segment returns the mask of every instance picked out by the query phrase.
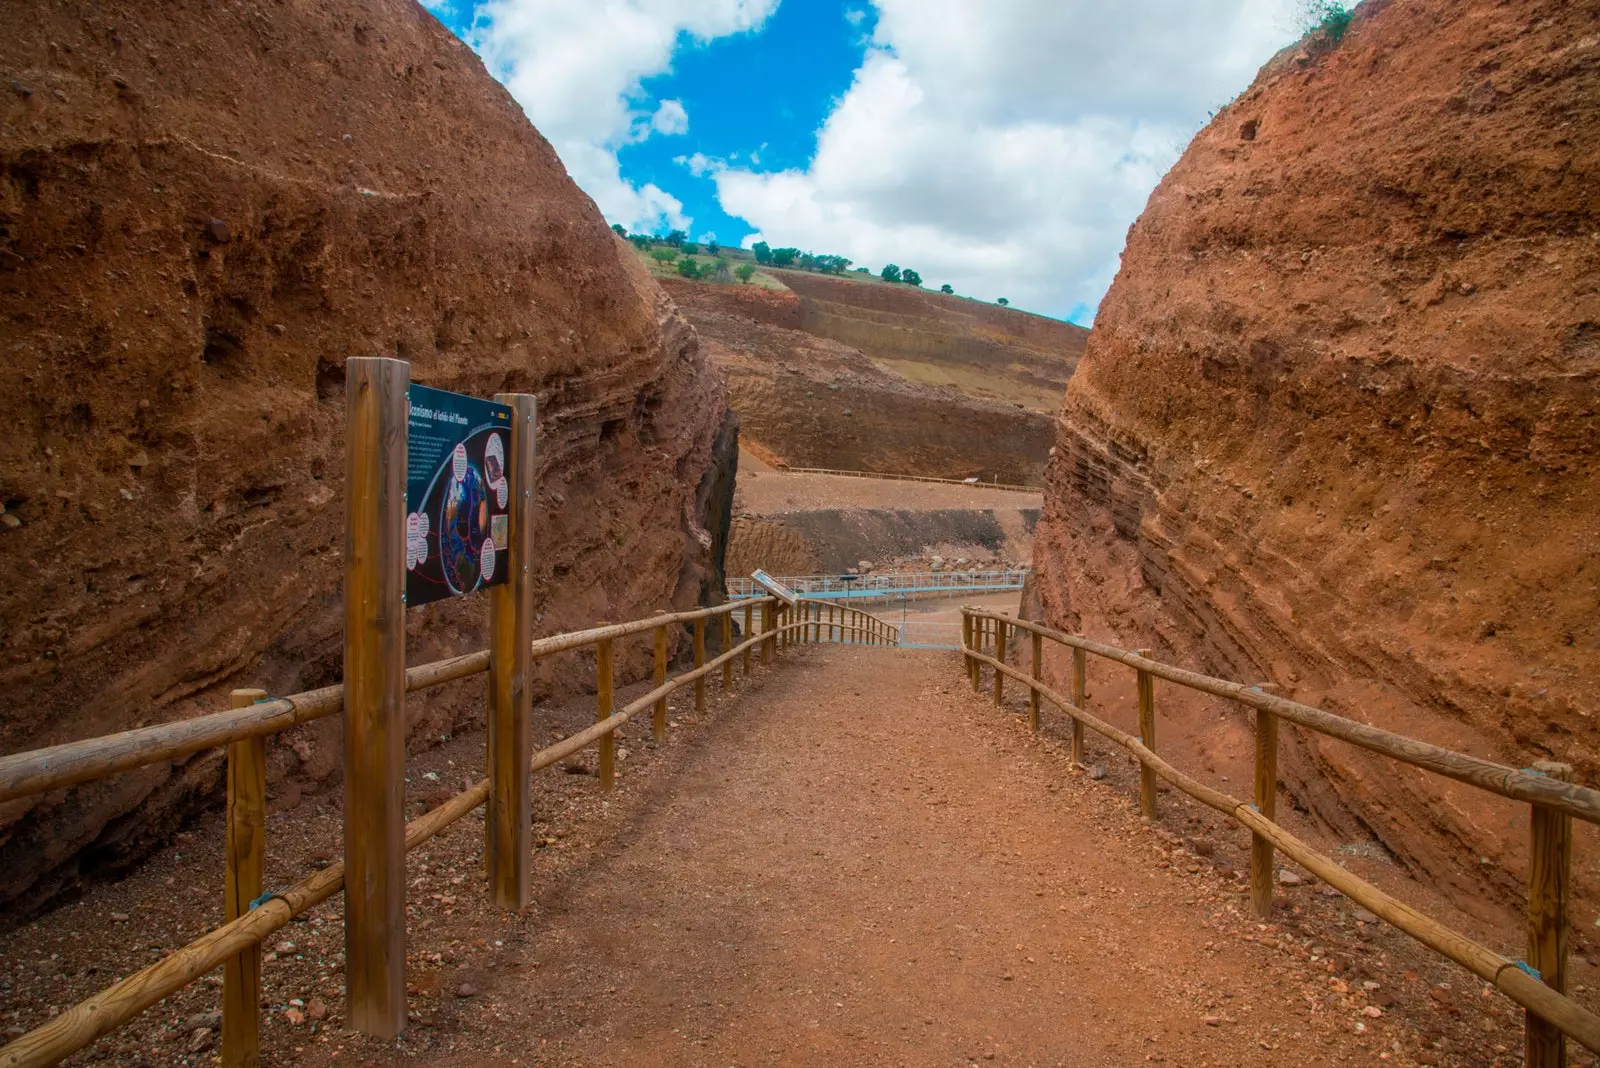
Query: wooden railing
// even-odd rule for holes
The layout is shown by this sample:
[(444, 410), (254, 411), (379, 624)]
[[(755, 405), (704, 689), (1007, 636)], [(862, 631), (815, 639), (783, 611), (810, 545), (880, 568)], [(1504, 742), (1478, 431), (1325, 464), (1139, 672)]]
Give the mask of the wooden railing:
[[(1563, 781), (1570, 771), (1565, 764), (1541, 763), (1523, 771), (1431, 745), (1242, 685), (1148, 660), (1146, 651), (1130, 652), (985, 609), (963, 607), (963, 653), (973, 689), (982, 690), (981, 667), (993, 668), (993, 698), (999, 706), (1007, 677), (1029, 688), (1029, 725), (1038, 730), (1041, 697), (1071, 718), (1071, 760), (1082, 763), (1084, 726), (1128, 750), (1140, 763), (1140, 808), (1147, 817), (1157, 816), (1157, 777), (1248, 828), (1252, 834), (1250, 889), (1253, 908), (1262, 917), (1271, 913), (1275, 848), (1368, 910), (1500, 990), (1526, 1010), (1526, 1064), (1531, 1068), (1566, 1068), (1564, 1036), (1571, 1036), (1590, 1050), (1600, 1052), (1600, 1017), (1565, 995), (1573, 817), (1600, 824), (1600, 792)], [(1364, 881), (1274, 822), (1277, 773), (1277, 724), (1280, 719), (1532, 806), (1526, 961), (1511, 960), (1449, 928)], [(1238, 702), (1256, 712), (1256, 757), (1253, 804), (1235, 799), (1184, 774), (1156, 755), (1155, 679)], [(1132, 735), (1086, 711), (1087, 654), (1122, 663), (1136, 671), (1139, 735)], [(1046, 639), (1073, 651), (1072, 696), (1068, 698), (1042, 681), (1043, 643)], [(1006, 664), (1008, 637), (1014, 632), (1031, 636), (1031, 673)]]
[[(265, 736), (343, 710), (345, 693), (342, 685), (271, 699), (261, 690), (235, 690), (231, 709), (191, 719), (0, 757), (0, 802), (65, 787), (224, 745), (228, 746), (225, 923), (154, 964), (115, 983), (0, 1048), (0, 1068), (52, 1065), (119, 1027), (145, 1009), (218, 967), (224, 966), (222, 1063), (229, 1068), (258, 1063), (260, 943), (295, 917), (344, 889), (345, 863), (332, 864), (282, 891), (262, 893), (265, 834)], [(692, 683), (696, 710), (705, 709), (707, 678), (720, 670), (722, 690), (731, 690), (736, 660), (748, 677), (756, 648), (764, 665), (792, 644), (826, 642), (897, 644), (897, 628), (858, 609), (804, 602), (792, 607), (767, 597), (533, 640), (533, 659), (589, 647), (596, 649), (597, 723), (531, 755), (530, 772), (546, 768), (591, 745), (599, 745), (600, 787), (610, 790), (615, 780), (615, 731), (648, 708), (656, 740), (665, 737), (668, 695)], [(513, 799), (501, 799), (504, 809), (522, 812), (516, 819), (495, 819), (494, 783), (525, 781), (494, 766), (495, 760), (528, 759), (489, 744), (489, 776), (404, 827), (403, 851), (409, 852), (487, 801), (491, 803), (486, 851), (500, 851), (506, 862), (490, 866), (490, 892), (497, 903), (516, 905), (531, 857), (530, 820)], [(619, 710), (613, 708), (613, 643), (620, 638), (654, 632), (654, 687)], [(406, 690), (417, 691), (489, 671), (490, 652), (481, 651), (407, 669)], [(668, 679), (669, 628), (688, 625), (693, 628), (694, 669)], [(723, 653), (707, 661), (705, 631), (707, 620), (720, 620)], [(733, 644), (733, 616), (742, 611), (744, 640)]]

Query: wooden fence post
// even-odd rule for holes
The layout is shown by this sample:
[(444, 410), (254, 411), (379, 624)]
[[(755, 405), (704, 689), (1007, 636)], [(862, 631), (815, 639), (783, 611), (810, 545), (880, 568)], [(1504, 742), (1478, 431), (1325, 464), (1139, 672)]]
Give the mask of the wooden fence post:
[[(1042, 635), (1037, 632), (1031, 632), (1031, 676), (1036, 682), (1042, 680)], [(1035, 732), (1039, 731), (1040, 721), (1040, 698), (1037, 688), (1029, 687), (1029, 713), (1028, 720), (1030, 728)]]
[[(1558, 992), (1566, 993), (1569, 928), (1568, 906), (1571, 881), (1572, 823), (1571, 816), (1536, 804), (1531, 806), (1529, 885), (1527, 916), (1527, 964), (1538, 972), (1543, 982)], [(1566, 1068), (1566, 1035), (1558, 1028), (1525, 1009), (1525, 1062), (1528, 1068)], [(1540, 760), (1532, 765), (1533, 770), (1566, 782), (1573, 772), (1570, 765)]]
[[(614, 700), (614, 662), (613, 639), (605, 638), (596, 642), (597, 722), (602, 722), (612, 716)], [(599, 756), (599, 776), (602, 789), (610, 791), (615, 785), (615, 761), (616, 739), (615, 731), (603, 736), (598, 742)]]
[[(1087, 711), (1086, 704), (1087, 697), (1086, 684), (1087, 652), (1080, 648), (1073, 648), (1073, 668), (1072, 699), (1074, 706)], [(1078, 717), (1073, 716), (1071, 728), (1071, 760), (1074, 765), (1082, 766), (1084, 755), (1084, 724)]]
[[(721, 655), (726, 655), (734, 647), (732, 614), (731, 610), (722, 614), (721, 619)], [(730, 658), (725, 660), (722, 666), (722, 691), (727, 692), (731, 691), (733, 682), (733, 662)]]
[(507, 580), (490, 588), (491, 625), (487, 743), (489, 794), (486, 816), (487, 869), (491, 898), (498, 907), (520, 911), (530, 901), (531, 815), (531, 692), (529, 688), (533, 609), (534, 510), (536, 397), (526, 394), (497, 394), (495, 400), (514, 409), (507, 460), (510, 510), (506, 556)]
[(346, 516), (344, 592), (344, 805), (346, 992), (347, 1021), (352, 1028), (385, 1040), (400, 1034), (406, 1024), (404, 830), (405, 692), (405, 604), (404, 599), (408, 364), (389, 358), (353, 357), (346, 360)]
[(763, 637), (761, 644), (761, 662), (764, 667), (770, 663), (773, 653), (773, 639), (771, 633), (771, 625), (774, 613), (772, 603), (770, 599), (763, 602), (760, 607), (760, 630)]
[(970, 680), (972, 665), (973, 628), (971, 616), (963, 609), (962, 616), (962, 637), (961, 641), (963, 653), (963, 666)]
[[(753, 624), (753, 610), (751, 604), (747, 601), (743, 607), (743, 630), (742, 641), (747, 641), (754, 636), (752, 628)], [(743, 676), (748, 677), (751, 672), (751, 650), (747, 645), (742, 654), (742, 670)]]
[[(227, 804), (224, 921), (230, 922), (245, 914), (263, 889), (266, 800), (265, 790), (266, 738), (262, 736), (231, 743), (227, 749)], [(222, 1008), (222, 1063), (225, 1068), (256, 1068), (259, 1062), (260, 944), (245, 948), (225, 962)], [(243, 709), (268, 696), (266, 691), (258, 689), (234, 689), (230, 696), (231, 707)]]
[[(657, 627), (654, 634), (654, 663), (653, 688), (659, 688), (665, 684), (667, 679), (668, 637), (668, 628), (664, 624)], [(655, 701), (653, 709), (652, 730), (654, 740), (658, 743), (664, 741), (667, 723), (667, 698), (663, 696)]]
[[(693, 628), (694, 666), (697, 670), (703, 667), (706, 661), (705, 618), (694, 619)], [(696, 678), (694, 688), (696, 713), (704, 713), (706, 701), (706, 677), (702, 674)]]
[[(1007, 624), (999, 620), (995, 620), (995, 659), (1000, 663), (1005, 663), (1007, 638)], [(994, 672), (993, 689), (993, 697), (996, 708), (1001, 706), (1003, 689), (1004, 673), (997, 667)]]
[[(1278, 744), (1278, 719), (1273, 713), (1258, 709), (1256, 713), (1255, 748), (1254, 801), (1256, 810), (1266, 819), (1275, 820)], [(1250, 867), (1251, 908), (1258, 917), (1266, 917), (1271, 914), (1275, 889), (1275, 852), (1273, 842), (1253, 831)]]
[[(974, 617), (972, 621), (972, 646), (974, 653), (983, 653), (984, 629), (986, 622), (983, 617)], [(969, 667), (970, 682), (975, 693), (980, 691), (982, 664), (974, 657), (970, 662)]]
[[(1155, 715), (1153, 693), (1153, 676), (1143, 670), (1138, 670), (1137, 675), (1139, 734), (1143, 745), (1152, 752), (1156, 752), (1155, 727)], [(1157, 814), (1156, 794), (1157, 786), (1155, 772), (1141, 761), (1140, 768), (1140, 805), (1142, 815), (1153, 820)], [(1149, 659), (1150, 649), (1136, 650), (1136, 655)]]

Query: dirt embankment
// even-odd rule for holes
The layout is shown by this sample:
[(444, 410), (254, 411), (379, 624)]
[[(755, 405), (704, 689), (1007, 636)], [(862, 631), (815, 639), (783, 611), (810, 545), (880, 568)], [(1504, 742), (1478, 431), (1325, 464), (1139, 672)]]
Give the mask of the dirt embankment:
[[(805, 305), (793, 293), (669, 280), (665, 286), (697, 329), (712, 359), (724, 369), (743, 432), (780, 461), (795, 466), (875, 471), (1039, 484), (1053, 438), (1053, 419), (1043, 412), (906, 377), (907, 372), (839, 342), (798, 329)], [(993, 375), (1004, 378), (1003, 365)]]
[[(1595, 673), (1600, 655), (1600, 200), (1600, 40), (1588, 5), (1370, 1), (1336, 49), (1285, 52), (1195, 140), (1138, 220), (1069, 392), (1036, 546), (1043, 610), (1051, 620), (1246, 681), (1271, 681), (1299, 700), (1521, 768), (1538, 759), (1566, 760), (1591, 785), (1600, 771)], [(1288, 739), (1283, 785), (1343, 840), (1377, 840), (1411, 871), (1469, 901), (1520, 899), (1527, 811), (1329, 741)], [(1241, 720), (1176, 698), (1164, 704), (1163, 741), (1233, 776), (1249, 768), (1249, 735)]]
[[(468, 49), (410, 0), (240, 7), (24, 2), (10, 4), (0, 52), (0, 222), (0, 407), (10, 432), (0, 442), (0, 612), (7, 621), (0, 672), (0, 751), (15, 751), (218, 708), (234, 685), (287, 693), (339, 678), (344, 358), (393, 354), (411, 361), (415, 381), (472, 394), (526, 391), (540, 396), (539, 631), (545, 633), (686, 604), (717, 587), (736, 447), (724, 387), (686, 324), (566, 174), (555, 154)], [(189, 812), (215, 799), (222, 763), (215, 752), (7, 807), (0, 815), (0, 899), (16, 916), (94, 872), (128, 865)], [(279, 802), (338, 772), (338, 721), (329, 719), (274, 741), (270, 760)], [(477, 598), (412, 611), (407, 654), (414, 663), (483, 645), (487, 606)], [(436, 738), (481, 715), (481, 693), (454, 693), (409, 700), (413, 737)], [(575, 665), (540, 679), (544, 694), (582, 683)]]
[(865, 561), (869, 571), (921, 571), (936, 567), (957, 569), (1024, 566), (1032, 558), (1032, 536), (1040, 516), (1040, 495), (967, 486), (774, 472), (742, 451), (740, 480), (727, 559), (727, 574), (748, 575), (758, 567), (776, 575), (838, 574), (859, 569)]
[(904, 285), (879, 285), (798, 271), (775, 271), (775, 275), (799, 297), (801, 330), (854, 347), (914, 381), (950, 386), (978, 398), (1022, 403), (1034, 410), (1053, 412), (1083, 351), (1089, 331), (1072, 323)]

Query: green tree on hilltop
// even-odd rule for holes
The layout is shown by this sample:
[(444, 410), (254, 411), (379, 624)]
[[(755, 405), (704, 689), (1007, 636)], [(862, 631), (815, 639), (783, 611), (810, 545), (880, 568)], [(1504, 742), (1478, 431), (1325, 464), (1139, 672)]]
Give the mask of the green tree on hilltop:
[(997, 303), (1001, 306), (1009, 306), (1010, 302), (1006, 297), (999, 297)]
[(940, 286), (940, 292), (947, 295), (951, 295), (955, 293), (952, 284), (947, 283)]
[(752, 247), (752, 252), (758, 264), (767, 265), (772, 263), (773, 259), (773, 255), (769, 245), (764, 241), (755, 243)]
[(755, 265), (748, 263), (743, 263), (734, 271), (741, 283), (748, 284), (756, 271)]
[(884, 266), (880, 272), (880, 276), (884, 281), (891, 282), (897, 282), (901, 281), (901, 270), (896, 264), (890, 263)]
[(918, 271), (908, 268), (906, 268), (901, 271), (900, 281), (910, 285), (920, 287), (922, 283), (922, 279)]

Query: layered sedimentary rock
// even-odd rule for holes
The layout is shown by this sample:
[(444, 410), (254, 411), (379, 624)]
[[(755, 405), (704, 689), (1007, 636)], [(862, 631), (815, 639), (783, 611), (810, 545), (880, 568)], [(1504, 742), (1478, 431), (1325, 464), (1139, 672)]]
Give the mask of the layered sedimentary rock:
[[(520, 390), (540, 397), (539, 633), (688, 605), (719, 583), (737, 435), (722, 386), (685, 322), (566, 174), (555, 154), (468, 49), (411, 0), (266, 5), (18, 2), (8, 6), (0, 53), (0, 401), (9, 433), (0, 438), (0, 610), (6, 621), (0, 677), (0, 751), (10, 752), (213, 710), (236, 685), (287, 693), (337, 680), (340, 669), (344, 359), (387, 354), (410, 360), (415, 382), (477, 395)], [(0, 814), (0, 900), (16, 915), (92, 872), (124, 866), (185, 814), (215, 798), (221, 761), (215, 753), (8, 806)], [(483, 646), (487, 604), (481, 596), (410, 612), (407, 654), (412, 663)], [(338, 720), (330, 718), (274, 742), (271, 759), (277, 799), (338, 771)], [(438, 737), (482, 715), (481, 679), (410, 699), (413, 737)], [(583, 684), (576, 662), (542, 666), (542, 693)]]
[[(694, 324), (712, 358), (728, 375), (730, 394), (744, 433), (775, 458), (791, 466), (903, 473), (1037, 485), (1052, 442), (1052, 418), (1024, 407), (910, 379), (892, 362), (869, 357), (860, 350), (800, 328), (810, 306), (792, 292), (670, 281), (666, 288)], [(835, 281), (849, 289), (874, 290), (885, 287)], [(994, 364), (991, 377), (1005, 377), (1009, 363)], [(1057, 361), (1063, 383), (1071, 365), (1064, 356)], [(975, 355), (968, 371), (983, 365)], [(1015, 351), (996, 360), (1017, 359)]]
[[(1600, 40), (1589, 4), (1368, 0), (1338, 45), (1309, 41), (1281, 55), (1193, 141), (1139, 218), (1067, 395), (1035, 553), (1046, 617), (1246, 682), (1270, 681), (1300, 701), (1521, 768), (1540, 758), (1572, 763), (1581, 782), (1597, 781), (1600, 645), (1600, 131)], [(1283, 783), (1294, 801), (1341, 841), (1378, 842), (1412, 871), (1471, 900), (1518, 898), (1527, 810), (1335, 743), (1297, 735), (1288, 741)], [(1249, 772), (1247, 726), (1176, 693), (1163, 697), (1163, 743), (1240, 783)]]

